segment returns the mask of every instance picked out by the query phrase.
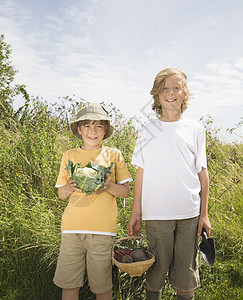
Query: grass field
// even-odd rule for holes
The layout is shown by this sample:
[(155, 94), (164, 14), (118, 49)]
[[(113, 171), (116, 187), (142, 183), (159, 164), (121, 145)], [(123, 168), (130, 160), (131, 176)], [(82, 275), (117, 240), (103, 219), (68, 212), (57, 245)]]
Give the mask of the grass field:
[[(50, 106), (38, 99), (34, 99), (28, 102), (18, 111), (14, 112), (9, 119), (0, 119), (0, 126), (1, 135), (0, 144), (0, 202), (1, 210), (0, 223), (1, 227), (0, 236), (0, 299), (5, 300), (46, 300), (61, 299), (61, 290), (52, 283), (60, 242), (60, 226), (61, 216), (67, 202), (59, 200), (57, 196), (57, 191), (54, 187), (62, 154), (67, 149), (77, 146), (77, 141), (68, 131), (68, 121), (74, 116), (80, 104), (66, 97), (62, 104)], [(196, 292), (196, 299), (243, 299), (242, 250), (242, 149), (242, 144), (223, 144), (216, 136), (213, 121), (209, 118), (202, 121), (207, 129), (207, 151), (210, 182), (209, 214), (212, 225), (212, 235), (216, 241), (216, 264), (211, 268), (200, 259), (201, 286)], [(107, 106), (116, 129), (113, 136), (106, 143), (110, 146), (119, 148), (123, 154), (133, 178), (136, 171), (130, 163), (137, 134), (136, 127), (132, 120), (126, 120), (114, 106)], [(145, 299), (144, 276), (131, 278), (121, 271), (120, 276), (120, 287), (121, 299)], [(118, 238), (127, 234), (127, 225), (131, 208), (133, 187), (131, 183), (131, 196), (125, 201), (117, 199), (119, 209), (118, 226)], [(174, 299), (176, 293), (167, 283), (164, 288), (162, 299)], [(87, 284), (80, 292), (80, 299), (95, 299)], [(117, 273), (114, 268), (114, 286), (117, 286)], [(114, 300), (119, 296), (114, 294)]]

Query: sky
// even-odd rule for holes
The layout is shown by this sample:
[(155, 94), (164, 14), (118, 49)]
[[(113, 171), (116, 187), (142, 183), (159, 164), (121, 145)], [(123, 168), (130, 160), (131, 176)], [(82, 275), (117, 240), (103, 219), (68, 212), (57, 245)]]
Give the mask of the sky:
[[(19, 71), (16, 76), (16, 82), (26, 85), (28, 93), (32, 96), (38, 96), (51, 103), (58, 102), (60, 98), (68, 96), (93, 102), (113, 103), (127, 117), (132, 117), (143, 120), (145, 116), (153, 114), (151, 107), (152, 101), (150, 93), (156, 74), (163, 69), (170, 67), (179, 69), (187, 74), (189, 87), (193, 95), (185, 115), (198, 122), (201, 117), (211, 116), (214, 121), (214, 126), (221, 129), (220, 138), (227, 142), (238, 141), (242, 142), (242, 128), (233, 135), (226, 134), (226, 128), (232, 128), (242, 120), (243, 106), (243, 19), (243, 0), (73, 0), (0, 0), (0, 34), (5, 35), (5, 42), (12, 45), (12, 61), (15, 68)], [(22, 104), (19, 98), (15, 103), (16, 108)]]

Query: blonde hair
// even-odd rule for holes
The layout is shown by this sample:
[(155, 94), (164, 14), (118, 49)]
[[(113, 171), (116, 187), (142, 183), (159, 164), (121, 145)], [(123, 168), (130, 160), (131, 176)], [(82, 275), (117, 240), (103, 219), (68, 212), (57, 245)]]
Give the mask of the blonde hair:
[(187, 77), (186, 74), (179, 70), (174, 68), (166, 68), (158, 73), (155, 78), (154, 82), (153, 87), (150, 93), (153, 96), (154, 102), (152, 105), (152, 109), (155, 110), (158, 115), (162, 116), (162, 108), (159, 99), (159, 95), (163, 88), (165, 84), (166, 79), (172, 75), (176, 76), (182, 80), (182, 87), (184, 94), (185, 99), (184, 100), (181, 107), (181, 111), (182, 113), (187, 109), (190, 96), (190, 93), (187, 84), (187, 80), (186, 82)]

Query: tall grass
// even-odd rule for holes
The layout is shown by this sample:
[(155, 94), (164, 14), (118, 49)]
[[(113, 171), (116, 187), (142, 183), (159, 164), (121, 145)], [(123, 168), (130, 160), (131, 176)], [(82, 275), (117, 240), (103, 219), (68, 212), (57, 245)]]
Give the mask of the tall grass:
[[(31, 299), (35, 300), (60, 299), (61, 291), (52, 282), (59, 250), (61, 217), (67, 202), (59, 200), (54, 186), (59, 169), (60, 160), (63, 152), (72, 147), (76, 147), (80, 142), (69, 133), (68, 123), (76, 114), (84, 100), (78, 102), (67, 97), (60, 104), (50, 105), (39, 99), (33, 99), (29, 101), (11, 118), (7, 119), (8, 127), (6, 127), (6, 120), (0, 120), (1, 137), (0, 142), (0, 202), (1, 210), (0, 223), (1, 227), (0, 236), (0, 299), (12, 300), (17, 299)], [(224, 144), (217, 139), (212, 119), (201, 120), (207, 128), (207, 149), (210, 184), (209, 213), (213, 228), (212, 233), (216, 241), (217, 256), (215, 265), (211, 268), (200, 260), (201, 286), (196, 292), (196, 299), (242, 299), (242, 158), (242, 144)], [(114, 135), (104, 143), (112, 147), (116, 147), (121, 150), (128, 165), (129, 170), (134, 178), (136, 170), (130, 163), (137, 134), (133, 121), (125, 119), (119, 110), (111, 105), (105, 106), (111, 116), (116, 129)], [(118, 283), (116, 275), (120, 277), (120, 290), (122, 299), (145, 299), (144, 276), (131, 278), (122, 272), (118, 274), (114, 267), (114, 287)], [(117, 199), (119, 209), (118, 226), (118, 236), (123, 236), (127, 234), (127, 226), (132, 204), (132, 191), (130, 196), (127, 200)], [(173, 299), (175, 292), (166, 282), (163, 292), (162, 299)], [(87, 282), (80, 293), (80, 299), (94, 299), (94, 295), (90, 292)]]

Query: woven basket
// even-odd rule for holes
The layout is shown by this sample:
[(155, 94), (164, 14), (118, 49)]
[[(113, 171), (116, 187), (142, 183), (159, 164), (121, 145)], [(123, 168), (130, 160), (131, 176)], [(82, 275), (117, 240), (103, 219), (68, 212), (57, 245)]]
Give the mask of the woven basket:
[[(148, 251), (145, 252), (149, 253), (150, 258), (144, 261), (141, 261), (129, 263), (124, 263), (117, 261), (114, 257), (114, 248), (117, 243), (124, 240), (128, 239), (132, 240), (139, 239), (145, 239), (141, 236), (126, 236), (128, 237), (123, 237), (116, 240), (113, 246), (112, 264), (116, 265), (121, 271), (128, 273), (131, 277), (136, 276), (140, 276), (151, 267), (155, 260), (155, 256), (151, 253)], [(148, 243), (147, 239), (146, 242)]]

